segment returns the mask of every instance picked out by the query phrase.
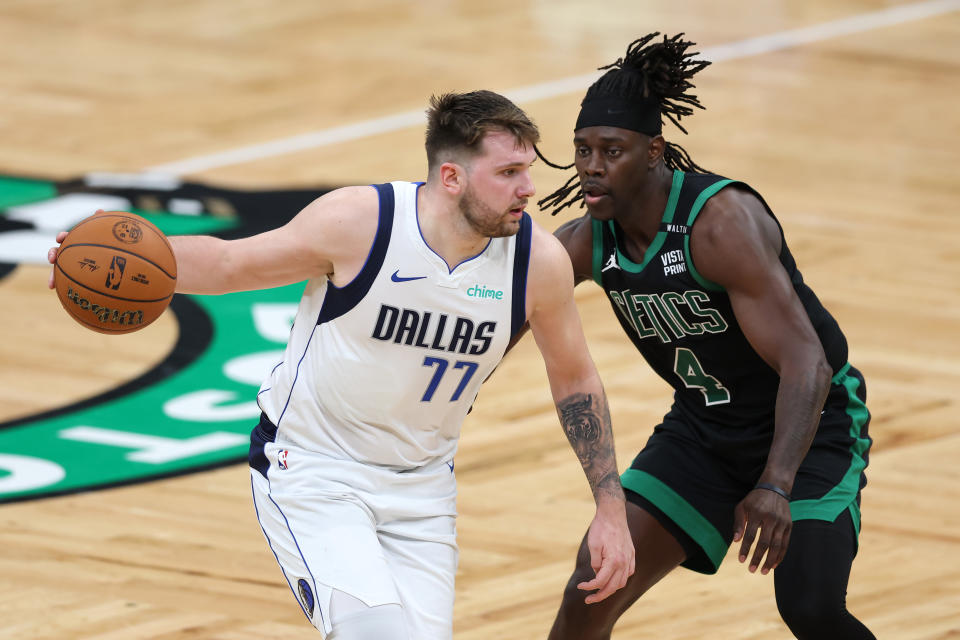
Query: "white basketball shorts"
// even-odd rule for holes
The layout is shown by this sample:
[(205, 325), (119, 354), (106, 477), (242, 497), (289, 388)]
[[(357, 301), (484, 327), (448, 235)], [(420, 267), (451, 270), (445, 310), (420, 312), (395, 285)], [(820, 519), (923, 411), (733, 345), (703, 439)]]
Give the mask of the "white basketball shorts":
[(440, 462), (412, 471), (398, 471), (366, 465), (350, 460), (339, 460), (294, 448), (287, 444), (267, 443), (264, 451), (269, 463), (267, 478), (251, 468), (251, 481), (256, 514), (264, 534), (297, 601), (312, 624), (326, 637), (331, 631), (330, 602), (333, 590), (341, 591), (372, 607), (385, 604), (401, 604), (410, 640), (452, 640), (454, 581), (459, 552), (455, 541), (456, 483), (452, 463)]

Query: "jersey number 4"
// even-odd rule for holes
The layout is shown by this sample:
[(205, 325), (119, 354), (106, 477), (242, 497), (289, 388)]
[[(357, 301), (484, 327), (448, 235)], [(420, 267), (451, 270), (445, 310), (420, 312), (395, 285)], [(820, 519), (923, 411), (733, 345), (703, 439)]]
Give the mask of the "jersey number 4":
[(687, 388), (697, 388), (704, 394), (706, 406), (730, 403), (730, 393), (716, 378), (706, 373), (692, 350), (685, 348), (677, 348), (675, 352), (675, 364), (674, 371), (680, 378)]
[[(421, 399), (422, 402), (430, 402), (433, 398), (435, 392), (448, 367), (449, 363), (446, 359), (427, 356), (423, 362), (423, 366), (435, 366), (436, 369), (430, 382)], [(466, 361), (456, 361), (453, 366), (453, 369), (464, 369), (463, 374), (459, 383), (449, 401), (454, 402), (458, 400), (472, 377), (478, 368), (478, 363)]]

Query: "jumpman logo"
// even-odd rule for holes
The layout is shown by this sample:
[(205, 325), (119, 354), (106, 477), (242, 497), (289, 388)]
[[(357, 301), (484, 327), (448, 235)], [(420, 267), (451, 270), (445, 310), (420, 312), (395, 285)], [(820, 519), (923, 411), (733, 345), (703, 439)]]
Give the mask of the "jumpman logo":
[(618, 265), (617, 260), (616, 252), (613, 252), (610, 256), (605, 266), (601, 269), (601, 273), (602, 273), (612, 268), (620, 269), (619, 263)]

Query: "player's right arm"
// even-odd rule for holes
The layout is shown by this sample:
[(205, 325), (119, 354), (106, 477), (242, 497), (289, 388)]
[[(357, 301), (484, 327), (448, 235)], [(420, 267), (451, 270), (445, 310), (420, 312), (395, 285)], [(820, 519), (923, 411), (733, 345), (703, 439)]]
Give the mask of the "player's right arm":
[(177, 291), (181, 293), (214, 294), (278, 287), (323, 275), (333, 275), (335, 271), (347, 273), (354, 267), (349, 279), (358, 272), (367, 254), (376, 231), (378, 204), (376, 191), (368, 187), (346, 187), (326, 194), (308, 205), (285, 225), (253, 236), (234, 240), (225, 240), (209, 236), (174, 236), (169, 238), (177, 260), (178, 276)]
[[(820, 339), (781, 261), (782, 237), (779, 226), (756, 195), (737, 188), (726, 188), (707, 201), (691, 233), (691, 254), (699, 272), (706, 278), (722, 286), (727, 293), (738, 323), (752, 348), (779, 376), (779, 385), (776, 399), (773, 437), (764, 467), (757, 481), (777, 487), (788, 494), (792, 491), (797, 471), (812, 444), (830, 386), (832, 373)], [(734, 511), (734, 542), (740, 542), (740, 562), (746, 561), (753, 546), (749, 570), (767, 573), (778, 566), (787, 552), (792, 524), (790, 499), (771, 491), (755, 489), (746, 494)]]
[[(369, 187), (346, 187), (326, 194), (308, 205), (284, 226), (252, 236), (233, 240), (226, 240), (210, 236), (168, 236), (177, 261), (177, 293), (216, 294), (277, 287), (324, 275), (335, 278), (337, 285), (346, 284), (359, 272), (373, 242), (378, 222), (379, 201), (376, 191)], [(48, 252), (48, 260), (53, 263), (58, 252), (55, 246)], [(62, 231), (57, 237), (58, 244), (67, 236)]]

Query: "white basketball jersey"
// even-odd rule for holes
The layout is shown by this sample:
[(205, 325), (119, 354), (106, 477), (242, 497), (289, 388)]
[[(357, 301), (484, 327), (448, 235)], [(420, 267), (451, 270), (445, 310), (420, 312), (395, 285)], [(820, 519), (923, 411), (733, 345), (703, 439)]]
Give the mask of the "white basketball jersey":
[(510, 340), (526, 321), (524, 303), (532, 221), (525, 213), (517, 236), (491, 239), (484, 251), (451, 269), (422, 239), (417, 216), (418, 183), (397, 182), (376, 186), (380, 200), (379, 226), (369, 256), (356, 279), (339, 289), (325, 277), (308, 281), (283, 359), (262, 387), (257, 399), (269, 422), (262, 421), (255, 439), (284, 443), (329, 456), (407, 470), (454, 456), (462, 423), (483, 382), (501, 360)]

